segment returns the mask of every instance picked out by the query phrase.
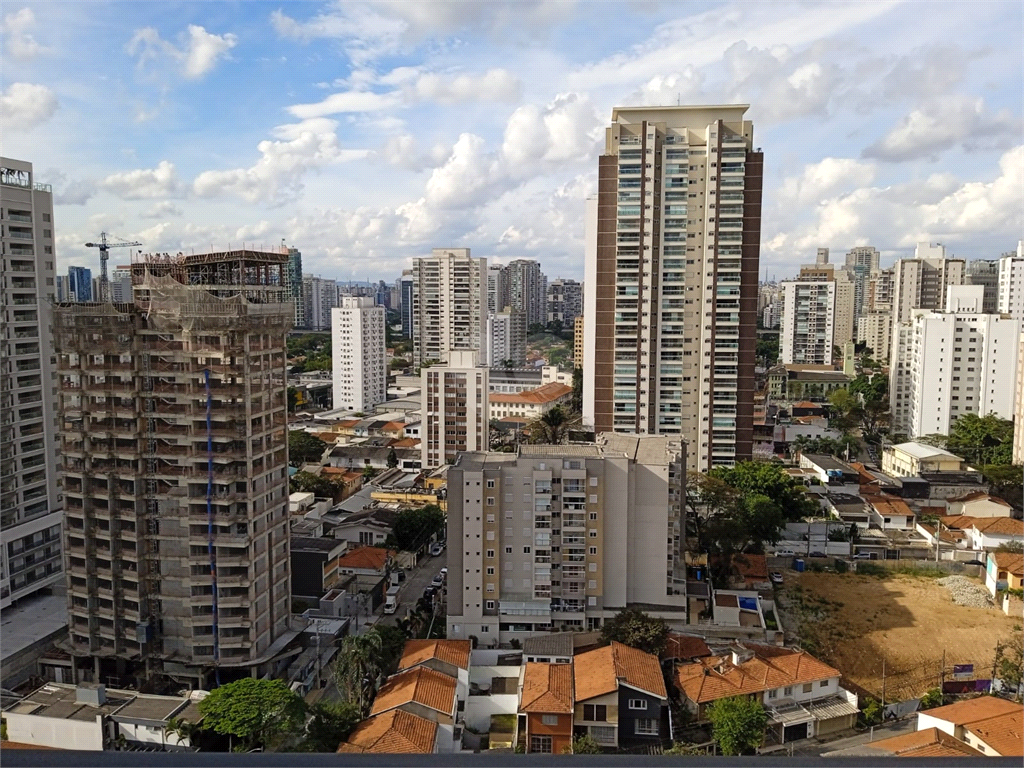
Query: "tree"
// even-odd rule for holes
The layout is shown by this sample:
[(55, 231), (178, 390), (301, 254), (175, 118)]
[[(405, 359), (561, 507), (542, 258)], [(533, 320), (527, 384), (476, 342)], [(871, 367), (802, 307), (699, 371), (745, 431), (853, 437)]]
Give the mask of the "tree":
[(361, 718), (367, 714), (373, 699), (381, 673), (380, 656), (382, 645), (382, 636), (374, 632), (368, 632), (362, 635), (354, 635), (343, 638), (338, 650), (334, 670), (337, 688), (347, 702), (355, 706)]
[(264, 680), (247, 677), (214, 689), (199, 705), (205, 728), (240, 741), (240, 747), (246, 751), (256, 748), (266, 748), (288, 734), (302, 729), (305, 713), (305, 703), (282, 680)]
[(577, 413), (581, 413), (583, 409), (583, 372), (582, 367), (578, 365), (579, 361), (576, 361), (577, 364), (573, 371), (573, 390), (571, 404), (571, 410)]
[(1009, 643), (998, 642), (995, 650), (994, 677), (1001, 681), (1004, 688), (1013, 692), (1015, 699), (1019, 699), (1024, 683), (1024, 641), (1022, 625), (1014, 625), (1014, 635)]
[(294, 413), (296, 409), (298, 400), (298, 389), (290, 386), (287, 389), (287, 408), (289, 413)]
[(415, 552), (425, 545), (431, 538), (444, 532), (445, 522), (444, 512), (437, 505), (427, 505), (421, 508), (400, 511), (392, 528), (392, 538), (396, 547), (401, 550)]
[(289, 460), (292, 465), (298, 467), (305, 463), (319, 463), (328, 444), (315, 436), (303, 430), (289, 430)]
[(920, 697), (919, 704), (921, 710), (930, 709), (943, 705), (943, 695), (940, 688), (932, 688)]
[(1024, 504), (1024, 488), (1021, 483), (1024, 479), (1024, 469), (1019, 465), (997, 464), (987, 464), (980, 468), (985, 478), (991, 485), (991, 494), (997, 496), (1018, 509)]
[(768, 719), (767, 713), (759, 700), (740, 696), (736, 696), (715, 701), (707, 709), (707, 717), (712, 725), (713, 737), (724, 755), (733, 756), (754, 753), (763, 742)]
[(756, 344), (756, 358), (765, 368), (769, 368), (773, 367), (777, 364), (779, 355), (779, 334), (767, 334), (763, 336), (758, 336)]
[(560, 406), (555, 406), (529, 424), (531, 443), (558, 444), (565, 442), (571, 430), (577, 428), (580, 422), (578, 415), (567, 412)]
[(388, 454), (386, 461), (388, 467), (393, 469), (399, 466), (399, 460), (397, 454), (394, 448), (395, 447), (391, 447)]
[(307, 472), (298, 472), (289, 479), (290, 492), (312, 492), (316, 496), (321, 497), (334, 498), (341, 492), (342, 488), (338, 482)]
[(373, 479), (379, 470), (368, 464), (363, 467), (362, 478), (364, 482), (366, 482)]
[(946, 447), (951, 452), (962, 457), (975, 466), (990, 464), (1003, 465), (1012, 464), (1013, 422), (991, 414), (979, 416), (970, 412), (959, 417), (952, 425)]
[(356, 706), (350, 702), (334, 702), (320, 701), (309, 708), (312, 716), (306, 728), (306, 739), (302, 746), (302, 751), (335, 753), (339, 746), (349, 735), (361, 719), (361, 714)]
[(829, 396), (829, 401), (836, 416), (835, 420), (840, 428), (844, 430), (849, 429), (859, 422), (862, 414), (861, 402), (856, 395), (852, 394), (849, 389), (835, 389)]
[(744, 495), (760, 494), (767, 497), (776, 504), (783, 513), (787, 520), (796, 520), (818, 514), (820, 510), (819, 505), (808, 496), (802, 486), (785, 474), (779, 464), (759, 462), (740, 462), (732, 467), (717, 467), (708, 474), (723, 481)]
[(589, 754), (594, 755), (603, 753), (603, 750), (596, 740), (588, 734), (585, 734), (574, 738), (571, 744), (563, 749), (563, 754)]
[(605, 623), (602, 629), (602, 639), (608, 643), (615, 641), (658, 656), (664, 649), (668, 639), (669, 628), (665, 621), (659, 618), (653, 618), (636, 608), (628, 608), (621, 611)]
[(372, 631), (378, 634), (381, 639), (381, 645), (378, 660), (381, 671), (386, 675), (393, 673), (398, 667), (407, 637), (404, 632), (396, 626), (378, 624)]

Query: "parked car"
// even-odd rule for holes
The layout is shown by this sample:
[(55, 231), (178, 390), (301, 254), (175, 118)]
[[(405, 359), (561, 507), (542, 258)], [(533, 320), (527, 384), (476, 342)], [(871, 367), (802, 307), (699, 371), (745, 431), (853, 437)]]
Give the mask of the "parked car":
[(433, 578), (431, 582), (431, 586), (439, 588), (444, 585), (444, 577), (442, 574), (438, 574)]
[(773, 554), (777, 557), (793, 557), (797, 554), (793, 550), (789, 549), (780, 549)]
[(962, 565), (973, 565), (985, 567), (987, 566), (984, 562), (977, 560), (971, 560), (969, 561), (965, 561)]
[(870, 560), (877, 559), (876, 553), (861, 552), (854, 555), (852, 559), (857, 560)]
[(772, 572), (769, 576), (770, 581), (774, 584), (782, 585), (784, 581), (782, 574), (778, 572)]
[(826, 558), (827, 554), (819, 551), (815, 551), (810, 553), (809, 557), (814, 558)]
[(446, 578), (448, 573), (448, 569), (447, 567), (444, 567), (438, 572)]
[(442, 554), (444, 550), (444, 545), (440, 542), (432, 544), (429, 551), (431, 556), (438, 556)]
[(425, 598), (432, 599), (438, 590), (437, 586), (429, 585), (423, 590), (423, 597)]

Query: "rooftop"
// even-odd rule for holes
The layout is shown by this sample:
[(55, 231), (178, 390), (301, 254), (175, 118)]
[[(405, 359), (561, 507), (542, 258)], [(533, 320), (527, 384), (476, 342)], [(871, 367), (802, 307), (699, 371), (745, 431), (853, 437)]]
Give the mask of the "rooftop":
[(661, 654), (661, 660), (676, 659), (690, 660), (711, 655), (711, 651), (704, 639), (700, 637), (674, 633), (670, 633), (665, 648)]
[(520, 712), (557, 713), (573, 713), (573, 670), (570, 664), (527, 662), (525, 669), (519, 708)]
[(990, 747), (1001, 756), (1024, 756), (1024, 709), (1018, 704), (1016, 710), (977, 721), (965, 724), (965, 728)]
[(535, 405), (551, 403), (571, 395), (572, 387), (566, 385), (552, 382), (541, 386), (535, 389), (516, 393), (491, 393), (489, 397), (490, 403), (525, 404), (531, 404)]
[(421, 754), (433, 754), (437, 731), (437, 723), (402, 710), (395, 709), (369, 718), (359, 723), (349, 736), (338, 748), (338, 753)]
[(966, 726), (972, 723), (1008, 713), (1021, 712), (1023, 706), (994, 696), (981, 696), (976, 698), (929, 710), (925, 713), (930, 717), (949, 722), (958, 726)]
[(384, 569), (389, 557), (393, 555), (391, 551), (381, 548), (365, 546), (352, 550), (337, 559), (338, 568), (365, 569), (379, 571)]
[(580, 654), (575, 656), (573, 667), (576, 700), (581, 701), (618, 690), (619, 682), (661, 698), (668, 698), (658, 658), (653, 655), (613, 641), (610, 645)]
[[(17, 702), (6, 707), (5, 711), (12, 713), (86, 722), (94, 722), (97, 715), (111, 716), (120, 721), (139, 724), (163, 724), (173, 716), (181, 717), (185, 711), (190, 712), (195, 721), (199, 719), (198, 708), (189, 698), (170, 696), (161, 696), (116, 689), (105, 689), (103, 703), (95, 705), (79, 700), (79, 690), (75, 685), (48, 683)], [(94, 688), (91, 693), (97, 695)]]
[(417, 640), (406, 640), (401, 659), (399, 663), (399, 671), (409, 669), (433, 659), (450, 664), (459, 668), (468, 670), (470, 662), (471, 644), (469, 640)]
[(985, 757), (980, 752), (952, 736), (941, 731), (937, 728), (928, 728), (868, 743), (835, 753), (835, 756), (872, 755), (890, 755), (903, 758), (927, 758), (950, 757), (954, 758), (975, 757)]
[(0, 614), (0, 658), (6, 659), (47, 637), (66, 632), (68, 619), (67, 597), (62, 593), (48, 595), (40, 594), (19, 601), (17, 605), (6, 606)]
[(891, 446), (891, 450), (898, 450), (912, 457), (920, 460), (929, 458), (950, 457), (962, 462), (963, 459), (950, 452), (940, 448), (915, 441), (911, 441)]
[(574, 650), (573, 639), (571, 633), (545, 633), (526, 638), (522, 643), (522, 649), (524, 656), (535, 656), (572, 657)]
[(811, 462), (821, 469), (826, 470), (839, 470), (846, 474), (860, 474), (855, 470), (850, 465), (838, 460), (831, 456), (822, 454), (809, 454), (805, 453), (801, 456)]
[(1013, 575), (1024, 576), (1024, 554), (1009, 552), (997, 552), (990, 552), (988, 557), (994, 561), (998, 569), (1005, 570)]
[(457, 683), (455, 678), (427, 667), (419, 666), (412, 669), (400, 672), (388, 679), (378, 692), (374, 701), (371, 713), (375, 715), (414, 702), (447, 715), (451, 715), (455, 707), (456, 691)]

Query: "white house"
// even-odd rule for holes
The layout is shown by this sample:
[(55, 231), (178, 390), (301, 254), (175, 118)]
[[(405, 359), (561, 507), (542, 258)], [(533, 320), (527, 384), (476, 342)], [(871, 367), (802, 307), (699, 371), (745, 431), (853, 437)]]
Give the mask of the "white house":
[(966, 530), (971, 548), (976, 551), (998, 549), (1002, 544), (1024, 543), (1024, 521), (1006, 517), (1000, 518), (987, 518), (974, 520), (972, 525)]
[(909, 531), (915, 529), (915, 514), (902, 499), (892, 496), (877, 496), (872, 495), (863, 497), (868, 504), (870, 516), (870, 523), (884, 530), (900, 530)]
[(934, 728), (958, 739), (988, 756), (1024, 756), (1024, 742), (1021, 737), (1024, 712), (1022, 705), (992, 696), (981, 696), (977, 698), (918, 713), (917, 731)]
[(1013, 517), (1013, 508), (1009, 503), (1001, 499), (982, 492), (975, 492), (956, 498), (946, 499), (946, 505), (947, 515), (964, 515), (977, 518), (1006, 517)]

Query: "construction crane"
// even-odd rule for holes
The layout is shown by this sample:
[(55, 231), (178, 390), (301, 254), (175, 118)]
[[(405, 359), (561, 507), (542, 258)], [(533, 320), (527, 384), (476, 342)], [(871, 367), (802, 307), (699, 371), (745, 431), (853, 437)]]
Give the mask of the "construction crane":
[(108, 259), (108, 249), (118, 247), (128, 247), (141, 246), (143, 243), (125, 241), (120, 238), (115, 238), (121, 242), (108, 242), (108, 236), (106, 232), (101, 232), (99, 243), (86, 243), (84, 247), (94, 247), (99, 249), (100, 255), (101, 276), (100, 277), (100, 301), (105, 301), (109, 299), (108, 267), (107, 263)]

